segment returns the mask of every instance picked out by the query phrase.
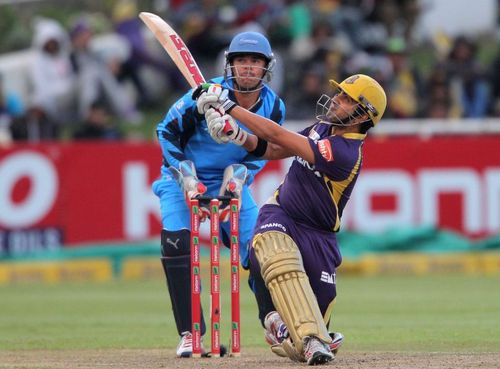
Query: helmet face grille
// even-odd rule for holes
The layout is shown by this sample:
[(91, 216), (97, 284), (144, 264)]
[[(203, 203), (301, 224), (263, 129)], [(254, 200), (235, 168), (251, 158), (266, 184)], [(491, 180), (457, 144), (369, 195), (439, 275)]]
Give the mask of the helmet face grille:
[[(267, 83), (271, 80), (272, 74), (269, 68), (259, 68), (264, 71), (257, 73), (263, 77), (248, 75), (235, 75), (236, 70), (231, 64), (227, 63), (224, 69), (224, 78), (228, 83), (228, 89), (239, 92), (254, 92), (262, 89), (266, 83)], [(238, 78), (244, 78), (255, 81), (252, 87), (244, 88), (238, 85)], [(252, 66), (253, 70), (258, 67)]]
[[(257, 91), (263, 88), (265, 84), (269, 83), (272, 78), (272, 70), (275, 64), (268, 63), (266, 67), (260, 68), (262, 67), (251, 66), (254, 70), (258, 68), (262, 70), (262, 72), (259, 71), (259, 76), (245, 75), (236, 75), (235, 73), (237, 71), (229, 61), (228, 57), (224, 69), (224, 78), (228, 83), (228, 88), (234, 91), (246, 93)], [(243, 88), (238, 86), (237, 79), (239, 78), (246, 78), (255, 80), (255, 85), (250, 88)]]
[[(262, 89), (264, 83), (269, 83), (272, 78), (272, 73), (276, 63), (276, 61), (269, 42), (265, 36), (257, 32), (242, 32), (235, 36), (231, 42), (229, 47), (225, 54), (225, 63), (224, 78), (228, 81), (230, 86), (234, 91), (243, 92), (250, 92)], [(233, 58), (240, 55), (254, 55), (266, 59), (266, 66), (261, 78), (257, 78), (255, 87), (251, 88), (242, 88), (238, 87), (236, 79), (241, 76), (235, 76), (233, 71), (232, 64)]]
[[(316, 118), (321, 122), (337, 126), (351, 126), (360, 124), (370, 120), (371, 119), (361, 119), (366, 113), (362, 105), (359, 102), (355, 105), (352, 113), (348, 112), (344, 109), (330, 96), (323, 94), (318, 100), (316, 104)], [(340, 115), (345, 117), (343, 118), (334, 112), (338, 110), (344, 113)]]

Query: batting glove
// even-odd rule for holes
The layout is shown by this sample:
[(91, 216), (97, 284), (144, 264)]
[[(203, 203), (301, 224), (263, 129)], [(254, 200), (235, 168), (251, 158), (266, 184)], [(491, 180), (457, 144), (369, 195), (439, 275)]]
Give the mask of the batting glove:
[(214, 140), (219, 143), (224, 143), (231, 142), (240, 146), (244, 144), (249, 134), (239, 126), (233, 118), (222, 110), (222, 112), (214, 109), (209, 109), (205, 115), (206, 120), (209, 133)]
[(231, 109), (235, 107), (237, 104), (228, 98), (228, 90), (223, 88), (221, 85), (217, 84), (203, 83), (194, 90), (192, 94), (192, 98), (196, 101), (197, 109), (200, 114), (204, 114), (211, 108), (218, 109), (222, 108), (226, 113), (229, 113)]

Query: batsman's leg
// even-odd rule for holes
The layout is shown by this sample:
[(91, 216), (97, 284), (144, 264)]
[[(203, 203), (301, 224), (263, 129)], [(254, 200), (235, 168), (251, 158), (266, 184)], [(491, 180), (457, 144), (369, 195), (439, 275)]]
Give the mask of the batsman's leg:
[[(176, 231), (172, 231), (162, 230), (161, 239), (161, 250), (162, 256), (161, 260), (166, 277), (172, 307), (178, 333), (182, 338), (176, 355), (184, 357), (191, 355), (190, 337), (186, 334), (191, 332), (191, 285), (190, 262), (190, 231), (186, 229)], [(201, 330), (202, 335), (205, 333), (206, 329), (202, 311), (201, 318), (202, 325)]]
[[(287, 326), (294, 345), (298, 352), (303, 353), (309, 342), (331, 343), (331, 339), (329, 335), (315, 296), (305, 272), (300, 252), (293, 239), (287, 234), (276, 231), (269, 231), (255, 236), (253, 242), (255, 254), (260, 266), (262, 276), (268, 288), (278, 312)], [(324, 355), (326, 359), (327, 351)]]

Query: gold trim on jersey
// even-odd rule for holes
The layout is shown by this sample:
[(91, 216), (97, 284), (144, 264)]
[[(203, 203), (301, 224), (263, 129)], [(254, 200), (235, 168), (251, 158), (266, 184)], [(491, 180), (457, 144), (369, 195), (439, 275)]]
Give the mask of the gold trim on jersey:
[[(350, 174), (348, 178), (342, 181), (335, 181), (324, 175), (323, 176), (324, 181), (332, 199), (332, 201), (336, 209), (336, 218), (335, 223), (333, 227), (333, 231), (336, 232), (340, 229), (340, 221), (338, 209), (338, 204), (345, 190), (353, 180), (355, 176), (359, 171), (360, 166), (362, 158), (362, 143), (358, 149), (358, 159)], [(359, 134), (351, 134), (358, 136), (366, 136)]]
[(366, 138), (366, 134), (356, 133), (344, 133), (346, 134), (342, 134), (342, 137), (350, 139), (353, 139), (362, 140)]

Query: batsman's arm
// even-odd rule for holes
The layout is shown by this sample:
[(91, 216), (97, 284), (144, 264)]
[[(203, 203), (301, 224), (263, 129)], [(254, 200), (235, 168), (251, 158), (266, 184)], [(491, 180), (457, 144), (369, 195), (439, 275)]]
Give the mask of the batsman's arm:
[(271, 120), (253, 113), (239, 106), (235, 106), (229, 114), (243, 124), (255, 134), (253, 135), (249, 134), (247, 139), (243, 146), (246, 150), (251, 152), (257, 147), (258, 137), (269, 142), (265, 153), (263, 159), (278, 159), (296, 155), (301, 157), (311, 164), (315, 162), (314, 153), (310, 146), (308, 138), (299, 134), (286, 129)]

